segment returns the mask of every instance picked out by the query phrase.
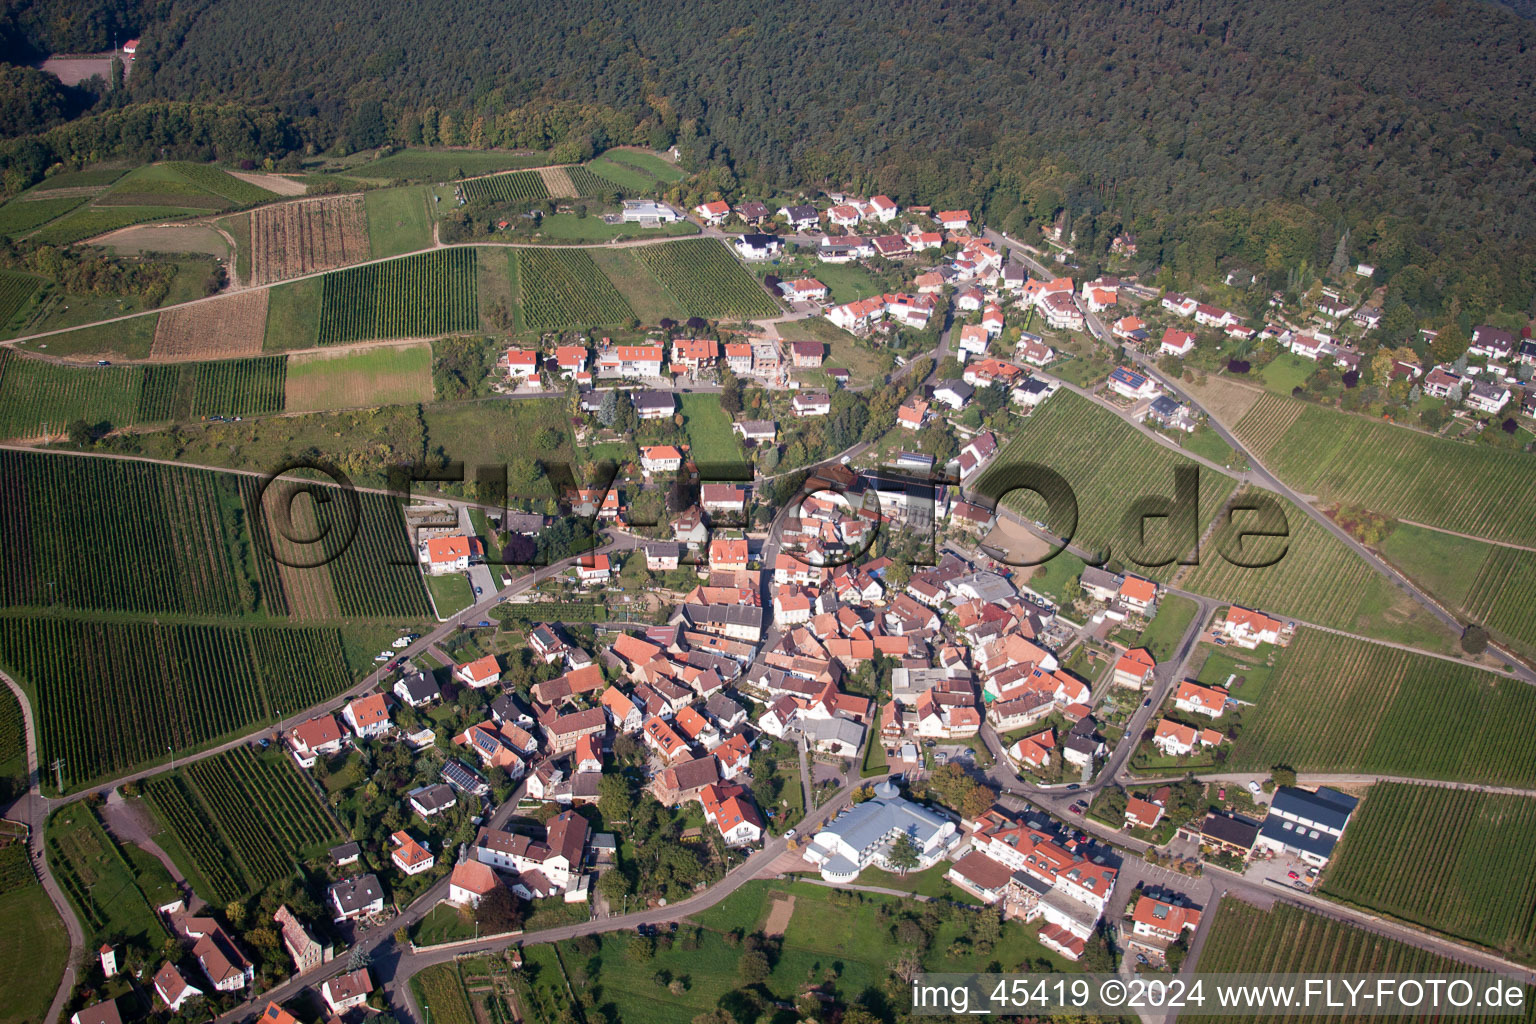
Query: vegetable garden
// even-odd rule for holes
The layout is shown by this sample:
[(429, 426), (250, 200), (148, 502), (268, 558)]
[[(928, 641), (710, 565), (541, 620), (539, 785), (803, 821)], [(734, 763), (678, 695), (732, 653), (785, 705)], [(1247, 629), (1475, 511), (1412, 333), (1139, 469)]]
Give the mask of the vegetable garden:
[(1521, 786), (1536, 784), (1536, 687), (1472, 667), (1343, 636), (1304, 628), (1300, 630), (1256, 707), (1245, 715), (1244, 726), (1226, 765), (1228, 771), (1265, 770), (1284, 763), (1301, 772), (1354, 772)]
[(517, 277), (520, 284), (523, 319), (528, 329), (539, 330), (569, 326), (625, 323), (634, 318), (633, 310), (610, 281), (600, 271), (588, 253), (579, 249), (529, 248), (516, 251)]
[(330, 273), (325, 275), (317, 341), (322, 345), (373, 339), (432, 336), (479, 329), (474, 248), (449, 248)]
[(1399, 783), (1376, 783), (1350, 824), (1323, 882), (1327, 894), (1442, 932), (1503, 951), (1527, 962), (1536, 956), (1536, 847), (1530, 840), (1536, 833), (1536, 798)]
[(1272, 471), (1302, 492), (1318, 495), (1323, 501), (1359, 505), (1400, 518), (1471, 535), (1526, 544), (1536, 543), (1536, 517), (1525, 513), (1536, 503), (1536, 464), (1528, 454), (1450, 440), (1307, 403), (1271, 395), (1263, 398), (1238, 422), (1236, 433)]
[(698, 238), (681, 241), (634, 247), (634, 256), (651, 271), (666, 290), (674, 295), (688, 315), (712, 319), (770, 317), (778, 314), (779, 308), (759, 283), (717, 239)]
[[(1475, 972), (1476, 968), (1406, 943), (1279, 901), (1266, 911), (1231, 896), (1222, 900), (1196, 968), (1203, 973), (1392, 973), (1415, 974)], [(1473, 1015), (1457, 1016), (1439, 1012), (1423, 1014), (1411, 1019), (1442, 1024), (1483, 1019)], [(1235, 1017), (1209, 1016), (1180, 1012), (1179, 1021), (1200, 1024), (1235, 1021)], [(1296, 1020), (1292, 1015), (1247, 1015), (1240, 1019), (1250, 1024)], [(1339, 1015), (1320, 1015), (1312, 1019), (1339, 1020)], [(1409, 1018), (1396, 1016), (1389, 1018), (1398, 1022)]]
[(465, 198), (469, 202), (517, 203), (538, 201), (548, 197), (549, 193), (540, 174), (536, 171), (513, 171), (513, 172), (466, 180), (461, 185)]
[(52, 617), (0, 618), (0, 663), (32, 690), (41, 764), (63, 759), (63, 784), (69, 789), (158, 761), (172, 751), (195, 748), (341, 693), (352, 682), (339, 631), (90, 621)]

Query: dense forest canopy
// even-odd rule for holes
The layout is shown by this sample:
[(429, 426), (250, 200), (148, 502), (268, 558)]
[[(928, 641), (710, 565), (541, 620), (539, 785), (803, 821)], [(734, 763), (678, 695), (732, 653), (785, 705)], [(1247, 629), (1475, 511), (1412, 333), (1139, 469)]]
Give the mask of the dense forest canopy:
[[(1236, 260), (1263, 271), (1266, 285), (1337, 260), (1341, 236), (1350, 259), (1372, 259), (1397, 281), (1392, 300), (1414, 310), (1393, 324), (1530, 310), (1536, 278), (1536, 108), (1536, 26), (1502, 6), (1471, 0), (1306, 0), (1274, 5), (1222, 0), (1106, 0), (1062, 6), (1037, 0), (808, 0), (771, 6), (743, 0), (582, 0), (561, 4), (453, 0), (427, 5), (380, 0), (163, 0), (153, 8), (129, 85), (134, 101), (274, 111), (281, 119), (248, 140), (296, 136), (305, 146), (363, 148), (390, 143), (554, 148), (557, 159), (580, 159), (610, 144), (677, 145), (707, 187), (733, 199), (745, 189), (834, 185), (887, 192), (897, 199), (970, 207), (1012, 230), (1064, 217), (1090, 262), (1119, 230), (1135, 231), (1144, 263), (1203, 278)], [(101, 23), (132, 9), (127, 0), (95, 0)]]

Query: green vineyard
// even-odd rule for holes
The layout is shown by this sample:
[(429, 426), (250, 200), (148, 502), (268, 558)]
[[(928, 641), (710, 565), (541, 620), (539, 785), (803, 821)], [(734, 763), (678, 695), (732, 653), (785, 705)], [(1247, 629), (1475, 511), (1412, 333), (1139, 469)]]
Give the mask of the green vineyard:
[[(232, 857), (244, 884), (243, 891), (257, 890), (293, 873), (297, 865), (337, 840), (342, 835), (296, 768), (281, 751), (259, 756), (247, 745), (218, 756), (193, 763), (182, 773)], [(249, 796), (259, 792), (263, 798), (254, 804)]]
[(63, 608), (100, 611), (230, 616), (254, 609), (259, 601), (236, 552), (243, 545), (239, 501), (233, 477), (205, 471), (116, 460), (5, 451), (0, 452), (0, 607)]
[(600, 177), (583, 165), (578, 165), (563, 168), (579, 197), (591, 197), (606, 196), (621, 191), (614, 183)]
[(166, 758), (170, 752), (194, 748), (337, 695), (352, 682), (339, 631), (86, 621), (54, 617), (0, 618), (0, 664), (32, 691), (41, 763), (61, 761), (64, 786), (71, 788)]
[(523, 319), (528, 328), (538, 330), (562, 327), (625, 323), (634, 318), (633, 310), (585, 251), (578, 249), (529, 249), (516, 250), (517, 277), (520, 284)]
[(1530, 454), (1459, 442), (1290, 399), (1267, 394), (1237, 422), (1236, 434), (1276, 475), (1301, 492), (1318, 495), (1323, 501), (1361, 505), (1392, 516), (1471, 535), (1526, 544), (1536, 543), (1536, 516), (1521, 513), (1536, 504), (1536, 461)]
[[(1465, 973), (1477, 970), (1468, 965), (1388, 937), (1280, 901), (1266, 911), (1230, 896), (1222, 900), (1196, 968), (1203, 973), (1324, 973), (1401, 974)], [(1307, 1021), (1404, 1021), (1409, 1019), (1440, 1024), (1487, 1019), (1476, 1015), (1456, 1016), (1438, 1012), (1411, 1018), (1400, 1016), (1351, 1016), (1340, 1014), (1311, 1014)], [(1242, 1021), (1251, 1024), (1300, 1020), (1295, 1016), (1279, 1014), (1232, 1016), (1201, 1015), (1187, 1011), (1179, 1013), (1178, 1021), (1193, 1024)]]
[(144, 783), (144, 793), (164, 828), (175, 836), (193, 862), (193, 868), (199, 877), (188, 876), (194, 887), (206, 899), (225, 904), (248, 894), (232, 852), (219, 835), (206, 812), (178, 772), (151, 777)]
[(688, 315), (712, 319), (770, 317), (780, 311), (757, 280), (749, 274), (722, 243), (715, 239), (700, 238), (654, 245), (638, 246), (632, 250), (636, 258), (647, 267), (667, 291), (672, 294)]
[[(1221, 556), (1213, 545), (1202, 552), (1201, 564), (1182, 573), (1178, 583), (1186, 589), (1312, 623), (1394, 639), (1408, 638), (1418, 646), (1431, 642), (1433, 633), (1443, 636), (1443, 628), (1398, 591), (1386, 577), (1377, 572), (1331, 533), (1291, 503), (1278, 499), (1285, 516), (1286, 539), (1260, 539), (1250, 542), (1256, 555), (1279, 556), (1273, 564), (1239, 565)], [(1246, 529), (1245, 512), (1233, 518), (1237, 529)]]
[(1227, 770), (1265, 770), (1284, 763), (1302, 772), (1363, 773), (1525, 786), (1536, 784), (1536, 687), (1464, 665), (1306, 628), (1300, 630), (1256, 707), (1245, 715), (1242, 732), (1227, 763)]
[[(1027, 491), (1008, 492), (1022, 483), (1025, 465), (1043, 465), (1064, 478), (1076, 497), (1077, 517), (1073, 545), (1111, 554), (1125, 562), (1130, 547), (1123, 522), (1134, 501), (1142, 495), (1175, 495), (1175, 468), (1194, 465), (1187, 459), (1142, 437), (1136, 429), (1106, 409), (1064, 389), (1032, 414), (1026, 426), (974, 486), (977, 491), (999, 500), (1028, 520), (1049, 520), (1044, 501)], [(1234, 486), (1230, 478), (1201, 467), (1199, 524), (1202, 531), (1219, 510)], [(1175, 559), (1187, 555), (1193, 544), (1157, 531), (1155, 521), (1148, 524), (1146, 535), (1149, 550), (1173, 551)], [(1138, 567), (1134, 571), (1165, 580), (1175, 571), (1172, 565), (1154, 570)], [(1052, 530), (1063, 537), (1072, 527), (1071, 521), (1049, 521)], [(1112, 460), (1104, 458), (1104, 452), (1114, 450), (1118, 456)]]
[(0, 269), (0, 325), (5, 324), (19, 311), (39, 286), (39, 279), (31, 275)]
[(1536, 832), (1536, 798), (1466, 791), (1421, 785), (1378, 783), (1371, 790), (1350, 824), (1324, 880), (1324, 890), (1332, 896), (1528, 960), (1536, 954), (1536, 847), (1529, 841)]
[(512, 172), (467, 180), (460, 185), (468, 202), (512, 203), (517, 202), (534, 202), (548, 197), (548, 192), (540, 175), (534, 171), (516, 171)]
[(453, 247), (325, 274), (317, 340), (320, 345), (375, 339), (435, 336), (460, 331), (473, 331), (479, 327), (475, 249)]
[(63, 365), (21, 356), (8, 349), (0, 349), (0, 438), (27, 439), (64, 434), (70, 423), (81, 418), (93, 425), (105, 423), (117, 428), (139, 423), (138, 402), (143, 372), (140, 367), (83, 367)]
[(280, 198), (277, 194), (239, 178), (213, 165), (184, 162), (179, 162), (167, 165), (193, 184), (228, 201), (238, 207), (251, 206)]
[(194, 416), (247, 416), (281, 411), (284, 405), (286, 368), (287, 360), (283, 355), (219, 361), (196, 364), (191, 411)]

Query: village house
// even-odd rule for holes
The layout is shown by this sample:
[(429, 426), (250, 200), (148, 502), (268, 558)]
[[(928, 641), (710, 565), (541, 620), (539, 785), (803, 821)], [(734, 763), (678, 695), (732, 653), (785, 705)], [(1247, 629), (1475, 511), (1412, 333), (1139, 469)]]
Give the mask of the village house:
[(488, 655), (468, 663), (455, 666), (453, 677), (471, 688), (483, 688), (491, 685), (500, 679), (501, 671), (497, 658), (493, 655)]
[(647, 474), (662, 472), (675, 472), (681, 468), (683, 461), (683, 454), (674, 446), (645, 446), (640, 449), (642, 471)]
[(203, 996), (204, 992), (188, 983), (178, 969), (167, 961), (153, 977), (153, 988), (168, 1010), (177, 1014), (184, 1004), (191, 999)]
[(763, 823), (747, 789), (739, 784), (711, 784), (701, 791), (700, 798), (706, 821), (716, 826), (728, 847), (739, 847), (758, 842), (763, 835)]
[(430, 870), (435, 864), (435, 857), (425, 847), (406, 832), (402, 830), (394, 833), (390, 837), (394, 848), (391, 852), (391, 859), (397, 869), (407, 875), (415, 875)]
[(1181, 331), (1170, 327), (1165, 330), (1160, 343), (1160, 354), (1183, 358), (1193, 351), (1196, 343), (1195, 335), (1191, 332)]
[(273, 920), (279, 927), (279, 935), (286, 951), (294, 963), (294, 973), (302, 974), (317, 968), (330, 959), (330, 948), (321, 946), (304, 924), (285, 906), (280, 906), (273, 916)]
[(1186, 680), (1181, 683), (1175, 695), (1175, 707), (1179, 710), (1187, 713), (1204, 715), (1211, 718), (1216, 718), (1222, 716), (1228, 697), (1227, 691), (1219, 688), (1203, 686), (1192, 681)]
[(627, 378), (658, 378), (662, 376), (665, 359), (665, 351), (660, 345), (605, 345), (598, 351), (597, 368), (600, 375)]
[(288, 735), (289, 745), (300, 765), (305, 768), (311, 768), (319, 757), (332, 757), (343, 749), (344, 741), (341, 729), (333, 715), (325, 714), (309, 720), (293, 728)]
[(374, 693), (350, 702), (342, 709), (342, 716), (353, 733), (359, 739), (384, 737), (392, 733), (395, 727), (390, 718), (386, 696), (381, 693)]
[(584, 583), (599, 583), (606, 582), (611, 576), (611, 564), (607, 553), (581, 555), (576, 564), (576, 575), (578, 580)]
[(708, 225), (717, 226), (723, 223), (731, 213), (730, 206), (726, 201), (717, 200), (700, 204), (693, 209), (694, 215)]
[(1117, 660), (1114, 671), (1114, 684), (1139, 689), (1151, 682), (1155, 668), (1155, 663), (1150, 653), (1144, 648), (1133, 648), (1128, 650)]
[(1258, 612), (1233, 605), (1229, 609), (1219, 628), (1225, 637), (1238, 646), (1251, 650), (1256, 648), (1261, 643), (1278, 644), (1284, 626), (1280, 621)]
[(425, 561), (430, 574), (435, 576), (468, 569), (479, 545), (477, 540), (463, 535), (429, 538), (424, 546)]
[(798, 232), (814, 229), (819, 224), (819, 214), (814, 206), (801, 204), (782, 207), (778, 212), (778, 216), (783, 217), (791, 229)]
[(333, 908), (335, 924), (381, 913), (383, 909), (383, 890), (377, 878), (372, 874), (363, 874), (333, 883), (328, 890), (328, 896)]
[(822, 416), (829, 415), (831, 410), (831, 403), (830, 396), (824, 392), (797, 392), (791, 400), (791, 408), (796, 416)]
[(1164, 901), (1143, 894), (1137, 901), (1133, 911), (1133, 934), (1138, 937), (1149, 939), (1160, 946), (1174, 943), (1185, 930), (1194, 931), (1198, 926), (1201, 916), (1199, 911), (1189, 907)]
[(507, 350), (500, 359), (500, 364), (514, 382), (520, 382), (537, 377), (539, 369), (538, 362), (538, 355), (536, 351), (512, 348)]
[(702, 338), (674, 340), (672, 351), (672, 362), (674, 369), (679, 367), (688, 372), (694, 372), (713, 367), (719, 358), (719, 343), (712, 339)]
[(363, 1005), (373, 990), (370, 972), (364, 967), (327, 980), (321, 985), (321, 995), (326, 1005), (332, 1014), (341, 1014), (355, 1007)]
[(484, 898), (500, 886), (500, 880), (492, 868), (478, 860), (471, 858), (457, 864), (450, 875), (448, 897), (448, 903), (476, 909)]
[(1158, 385), (1148, 376), (1124, 366), (1116, 368), (1109, 376), (1108, 383), (1110, 390), (1129, 399), (1136, 400), (1155, 397), (1159, 392)]

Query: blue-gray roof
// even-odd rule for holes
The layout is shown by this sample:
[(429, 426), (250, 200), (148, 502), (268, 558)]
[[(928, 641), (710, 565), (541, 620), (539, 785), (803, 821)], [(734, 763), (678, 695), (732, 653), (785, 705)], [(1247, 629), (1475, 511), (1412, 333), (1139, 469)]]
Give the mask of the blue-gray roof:
[(1272, 839), (1288, 847), (1323, 857), (1329, 857), (1339, 838), (1332, 833), (1302, 826), (1271, 814), (1260, 831), (1260, 835), (1267, 839)]
[(944, 818), (916, 804), (898, 798), (893, 800), (873, 799), (855, 806), (822, 830), (839, 836), (852, 850), (866, 850), (897, 830), (911, 834), (919, 846), (949, 823)]
[(1341, 832), (1359, 801), (1355, 798), (1328, 787), (1321, 788), (1315, 793), (1293, 787), (1280, 787), (1275, 793), (1271, 803), (1272, 818), (1277, 811), (1312, 821)]

